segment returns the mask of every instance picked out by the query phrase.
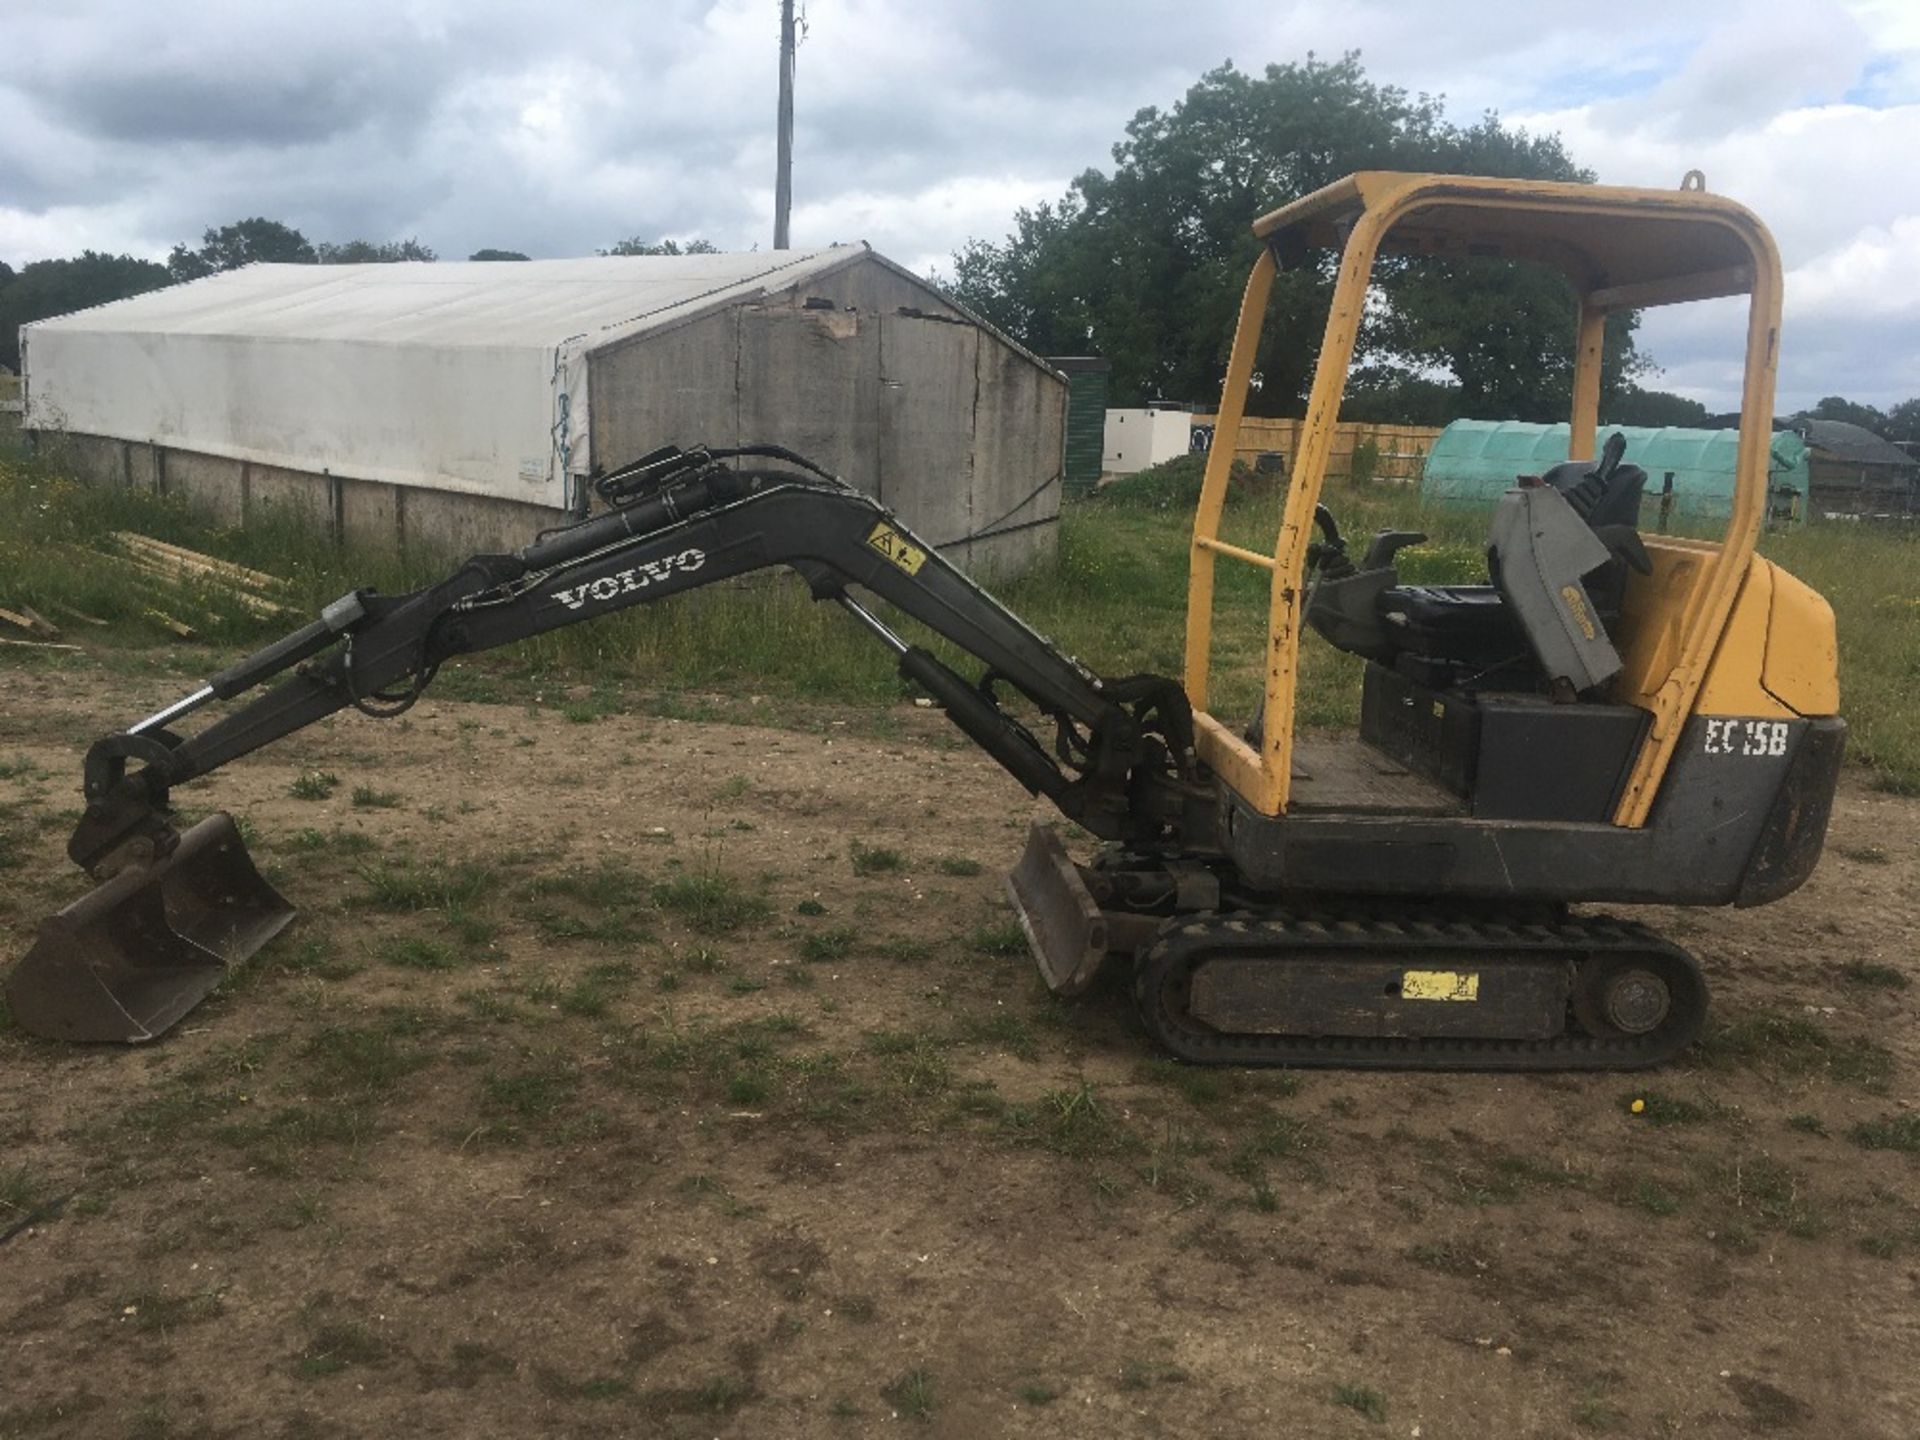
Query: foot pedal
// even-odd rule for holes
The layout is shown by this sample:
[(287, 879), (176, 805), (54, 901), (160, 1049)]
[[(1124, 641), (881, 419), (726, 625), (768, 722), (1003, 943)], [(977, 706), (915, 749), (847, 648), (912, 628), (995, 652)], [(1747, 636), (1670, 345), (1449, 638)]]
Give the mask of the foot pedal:
[(1080, 994), (1092, 983), (1109, 949), (1108, 922), (1054, 830), (1036, 822), (1031, 828), (1024, 854), (1007, 879), (1007, 891), (1042, 977), (1053, 994), (1068, 996)]

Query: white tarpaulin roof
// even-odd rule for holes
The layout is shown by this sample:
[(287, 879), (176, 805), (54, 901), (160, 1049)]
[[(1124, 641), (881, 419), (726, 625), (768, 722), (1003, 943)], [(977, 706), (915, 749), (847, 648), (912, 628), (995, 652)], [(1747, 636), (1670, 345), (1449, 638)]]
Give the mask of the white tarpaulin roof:
[(145, 442), (304, 471), (483, 494), (559, 507), (569, 500), (567, 474), (587, 474), (586, 357), (601, 346), (802, 282), (868, 254), (864, 246), (809, 251), (510, 262), (251, 266), (24, 327), (23, 350), (27, 427)]

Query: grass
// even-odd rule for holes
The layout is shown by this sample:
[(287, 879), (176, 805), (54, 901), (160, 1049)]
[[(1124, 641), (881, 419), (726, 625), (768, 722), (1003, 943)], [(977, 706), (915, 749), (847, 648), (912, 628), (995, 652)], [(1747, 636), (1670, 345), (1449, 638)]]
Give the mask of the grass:
[(1333, 1399), (1336, 1403), (1356, 1411), (1373, 1423), (1384, 1423), (1387, 1411), (1385, 1398), (1379, 1391), (1368, 1386), (1342, 1383), (1335, 1386)]
[[(785, 578), (736, 590), (693, 592), (537, 637), (502, 654), (448, 665), (440, 683), (450, 691), (492, 699), (521, 698), (554, 685), (588, 689), (589, 698), (562, 702), (560, 714), (580, 724), (631, 707), (630, 687), (868, 704), (898, 699), (902, 688), (890, 655), (830, 606), (814, 604), (799, 581)], [(243, 529), (213, 525), (178, 496), (80, 486), (52, 458), (0, 460), (0, 592), (41, 609), (65, 604), (110, 621), (97, 635), (112, 646), (175, 647), (178, 640), (146, 616), (153, 600), (111, 562), (86, 563), (84, 552), (98, 535), (132, 529), (283, 576), (292, 608), (313, 612), (346, 589), (370, 585), (392, 594), (444, 577), (450, 557), (419, 547), (405, 557), (333, 542), (296, 515), (262, 511)], [(1103, 673), (1181, 672), (1191, 512), (1201, 465), (1186, 457), (1064, 508), (1055, 563), (995, 589), (1016, 614)], [(1909, 599), (1920, 539), (1866, 526), (1815, 524), (1764, 538), (1762, 551), (1822, 593), (1837, 613), (1850, 753), (1886, 791), (1920, 795), (1920, 713), (1907, 702), (1913, 675), (1920, 670), (1920, 608)], [(1405, 487), (1348, 485), (1326, 497), (1348, 534), (1357, 538), (1383, 527), (1424, 530), (1431, 539), (1401, 556), (1401, 575), (1409, 584), (1483, 581), (1487, 512), (1430, 506)], [(1222, 563), (1217, 570), (1213, 708), (1225, 717), (1250, 713), (1264, 673), (1266, 577), (1249, 566)], [(1351, 725), (1357, 710), (1361, 665), (1315, 640), (1302, 647), (1298, 713), (1305, 726)], [(175, 610), (216, 646), (251, 646), (284, 632), (283, 623), (252, 616), (229, 597), (195, 592)], [(1222, 538), (1259, 550), (1271, 547), (1285, 488), (1245, 486), (1230, 495)], [(952, 662), (954, 650), (905, 617), (892, 616), (902, 634)], [(685, 702), (654, 698), (654, 711), (684, 710)], [(765, 707), (742, 706), (739, 715), (765, 721)]]
[(313, 801), (328, 799), (340, 783), (337, 776), (329, 772), (309, 770), (301, 773), (289, 786), (289, 793), (292, 798)]
[(364, 1326), (354, 1322), (333, 1321), (319, 1325), (298, 1357), (296, 1371), (301, 1378), (316, 1379), (335, 1375), (353, 1367), (376, 1364), (389, 1354), (389, 1345)]
[(430, 971), (443, 971), (457, 968), (461, 958), (452, 947), (444, 943), (418, 937), (394, 937), (380, 942), (377, 948), (378, 957), (386, 963), (400, 968)]
[(1609, 1402), (1599, 1389), (1591, 1387), (1571, 1407), (1571, 1418), (1581, 1429), (1595, 1433), (1610, 1433), (1622, 1427), (1627, 1419), (1625, 1412)]
[(1623, 1103), (1631, 1112), (1631, 1105), (1637, 1101), (1644, 1107), (1639, 1114), (1646, 1123), (1661, 1127), (1697, 1124), (1709, 1117), (1711, 1107), (1660, 1092), (1648, 1090), (1624, 1098)]
[(1913, 576), (1920, 559), (1920, 537), (1890, 533), (1867, 525), (1813, 525), (1767, 538), (1762, 551), (1822, 594), (1835, 611), (1841, 660), (1842, 707), (1849, 723), (1848, 758), (1868, 768), (1875, 787), (1894, 794), (1920, 795), (1920, 719), (1911, 703), (1914, 676), (1920, 675), (1920, 606), (1913, 603)]
[(905, 866), (905, 858), (898, 850), (881, 846), (870, 846), (857, 839), (851, 842), (849, 852), (852, 866), (856, 874), (866, 876), (901, 872)]
[(365, 886), (364, 902), (380, 909), (400, 911), (460, 911), (477, 903), (496, 890), (500, 876), (491, 866), (473, 862), (450, 863), (439, 861), (420, 863), (403, 859), (367, 862), (359, 867), (358, 873)]
[(1709, 1165), (1704, 1172), (1712, 1196), (1732, 1214), (1717, 1228), (1724, 1243), (1735, 1249), (1750, 1249), (1749, 1226), (1780, 1230), (1800, 1240), (1817, 1238), (1828, 1229), (1828, 1220), (1800, 1176), (1788, 1166), (1763, 1154), (1747, 1154)]
[(525, 1122), (537, 1122), (551, 1119), (573, 1099), (578, 1087), (578, 1078), (571, 1070), (556, 1062), (529, 1065), (515, 1071), (490, 1073), (482, 1077), (483, 1108), (494, 1114)]
[(1185, 1369), (1171, 1362), (1148, 1359), (1131, 1358), (1123, 1362), (1119, 1378), (1119, 1386), (1124, 1391), (1145, 1391), (1162, 1385), (1187, 1383), (1192, 1377)]
[(0, 1174), (0, 1230), (6, 1230), (32, 1213), (41, 1201), (42, 1187), (36, 1176), (23, 1165)]
[(1626, 1203), (1657, 1217), (1667, 1217), (1678, 1213), (1682, 1207), (1683, 1202), (1680, 1196), (1673, 1191), (1650, 1179), (1640, 1178), (1626, 1187), (1623, 1198)]
[(1869, 988), (1900, 990), (1909, 988), (1911, 981), (1905, 972), (1893, 966), (1879, 962), (1851, 961), (1842, 967), (1842, 976), (1849, 983)]
[(838, 961), (851, 954), (858, 939), (858, 932), (851, 926), (836, 926), (806, 934), (801, 939), (799, 947), (801, 958), (808, 963), (824, 963)]
[(747, 892), (736, 878), (719, 871), (709, 870), (658, 883), (653, 887), (652, 896), (657, 907), (680, 915), (695, 931), (704, 934), (723, 934), (768, 917), (772, 912), (771, 903), (763, 896)]
[(1014, 957), (1025, 953), (1027, 946), (1024, 932), (1017, 921), (1005, 920), (980, 925), (968, 936), (967, 943), (969, 949), (981, 955), (999, 958)]
[(157, 1291), (143, 1291), (126, 1299), (121, 1306), (121, 1314), (133, 1322), (134, 1328), (143, 1332), (164, 1334), (189, 1325), (214, 1319), (223, 1312), (224, 1306), (219, 1294), (208, 1291), (174, 1294)]
[(1808, 1016), (1762, 1011), (1722, 1025), (1702, 1038), (1691, 1052), (1698, 1063), (1721, 1067), (1738, 1060), (1787, 1077), (1822, 1076), (1870, 1090), (1884, 1086), (1892, 1071), (1892, 1057), (1883, 1047), (1861, 1037), (1835, 1037)]
[(1891, 1150), (1912, 1154), (1920, 1154), (1920, 1114), (1905, 1113), (1856, 1124), (1849, 1132), (1849, 1137), (1857, 1144), (1867, 1149)]
[(901, 1415), (924, 1421), (929, 1420), (937, 1407), (938, 1401), (931, 1372), (917, 1367), (904, 1372), (882, 1388), (881, 1394)]
[(961, 1040), (997, 1047), (1023, 1060), (1035, 1060), (1039, 1054), (1038, 1040), (1031, 1024), (1019, 1015), (1007, 1010), (997, 1010), (990, 1015), (965, 1017), (959, 1024), (957, 1034)]
[(351, 802), (354, 807), (361, 808), (391, 809), (400, 806), (403, 798), (398, 791), (380, 790), (370, 786), (362, 785), (356, 787), (351, 794)]
[(1018, 1143), (1034, 1145), (1066, 1158), (1085, 1161), (1137, 1152), (1143, 1148), (1140, 1138), (1128, 1127), (1116, 1108), (1102, 1101), (1090, 1083), (1084, 1080), (1074, 1087), (1048, 1092), (1037, 1104), (1009, 1107), (1001, 1119), (1006, 1135)]

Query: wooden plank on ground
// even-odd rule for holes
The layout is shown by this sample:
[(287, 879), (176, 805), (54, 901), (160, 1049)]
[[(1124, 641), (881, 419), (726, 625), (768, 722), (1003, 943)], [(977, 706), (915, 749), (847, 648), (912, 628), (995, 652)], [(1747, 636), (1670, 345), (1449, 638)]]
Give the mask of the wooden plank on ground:
[(124, 546), (176, 564), (179, 568), (216, 575), (224, 579), (258, 590), (275, 589), (287, 583), (278, 577), (134, 532), (112, 532), (113, 538)]
[(143, 613), (180, 638), (189, 640), (197, 638), (197, 633), (193, 627), (156, 608), (150, 607)]
[(59, 627), (29, 606), (23, 603), (20, 607), (21, 612), (32, 622), (37, 633), (50, 640), (58, 640), (62, 632)]
[(58, 627), (52, 625), (23, 604), (19, 610), (0, 608), (0, 620), (44, 639), (56, 639), (59, 635)]

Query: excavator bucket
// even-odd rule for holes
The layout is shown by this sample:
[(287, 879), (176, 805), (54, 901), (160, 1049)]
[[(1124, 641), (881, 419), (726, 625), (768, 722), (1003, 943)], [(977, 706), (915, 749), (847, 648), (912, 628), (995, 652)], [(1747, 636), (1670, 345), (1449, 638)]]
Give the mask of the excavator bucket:
[(1009, 875), (1006, 888), (1043, 979), (1053, 993), (1065, 996), (1080, 995), (1092, 982), (1109, 950), (1108, 922), (1054, 830), (1037, 823), (1032, 826), (1023, 856)]
[(8, 977), (7, 998), (16, 1022), (30, 1033), (53, 1040), (139, 1043), (163, 1034), (212, 990), (229, 971), (254, 955), (294, 917), (293, 907), (257, 873), (231, 817), (221, 812), (186, 830), (170, 853), (148, 865), (129, 867), (42, 923), (37, 942)]

